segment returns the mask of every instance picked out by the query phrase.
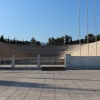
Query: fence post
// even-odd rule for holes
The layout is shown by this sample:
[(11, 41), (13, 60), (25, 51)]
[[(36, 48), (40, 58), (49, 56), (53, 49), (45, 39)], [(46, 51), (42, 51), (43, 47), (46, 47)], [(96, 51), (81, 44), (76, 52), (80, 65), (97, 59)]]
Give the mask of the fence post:
[(37, 66), (40, 67), (41, 65), (41, 59), (40, 54), (38, 54), (37, 59)]
[(13, 53), (12, 58), (12, 67), (15, 67), (15, 55)]

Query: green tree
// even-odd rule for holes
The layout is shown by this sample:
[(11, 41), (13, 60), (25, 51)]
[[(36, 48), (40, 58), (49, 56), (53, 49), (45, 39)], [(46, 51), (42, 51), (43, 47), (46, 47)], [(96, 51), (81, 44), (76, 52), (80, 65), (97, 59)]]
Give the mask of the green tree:
[(15, 44), (16, 43), (15, 38), (14, 38), (12, 42), (12, 44)]
[(97, 41), (100, 41), (100, 34), (98, 35), (97, 36)]
[(52, 46), (53, 45), (55, 44), (55, 40), (54, 37), (52, 37), (51, 42)]
[(36, 42), (35, 38), (32, 37), (31, 42), (33, 46), (34, 44), (35, 46)]
[[(90, 33), (89, 35), (88, 33), (88, 38), (93, 38), (94, 36), (94, 35)], [(86, 34), (85, 39), (87, 39), (87, 35)]]
[(62, 41), (62, 45), (64, 45), (65, 39), (65, 37), (63, 36), (61, 36)]
[(88, 36), (88, 41), (89, 43), (93, 42), (94, 35), (91, 33), (90, 34), (89, 33), (87, 37), (87, 34), (85, 37), (86, 41)]
[(72, 37), (67, 35), (65, 35), (65, 45), (67, 45), (71, 43)]
[(77, 39), (76, 43), (77, 41), (77, 44), (79, 44), (79, 40)]
[(84, 39), (81, 39), (81, 43), (84, 43)]
[(51, 45), (52, 38), (51, 40), (50, 36), (48, 40), (48, 45)]
[(69, 41), (69, 36), (67, 35), (65, 35), (65, 45), (68, 45)]
[(57, 38), (56, 40), (55, 38), (55, 45), (61, 45), (62, 39), (61, 38)]
[(87, 40), (85, 39), (83, 39), (83, 43), (87, 43)]
[(41, 45), (40, 41), (36, 41), (36, 45), (39, 46)]
[(4, 37), (5, 36), (1, 35), (1, 42), (4, 42)]
[(71, 39), (70, 44), (72, 44), (72, 36)]
[(69, 44), (72, 44), (72, 38), (73, 37), (69, 36)]

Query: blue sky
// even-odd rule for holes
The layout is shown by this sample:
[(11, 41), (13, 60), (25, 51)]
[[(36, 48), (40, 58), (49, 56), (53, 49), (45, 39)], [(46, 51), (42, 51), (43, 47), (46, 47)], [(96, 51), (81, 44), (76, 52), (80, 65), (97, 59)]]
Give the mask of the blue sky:
[[(36, 40), (43, 42), (47, 42), (49, 37), (53, 37), (52, 36), (55, 38), (67, 35), (72, 36), (73, 40), (77, 39), (79, 38), (78, 31), (78, 0), (0, 0), (0, 35), (3, 35), (4, 33), (4, 37), (7, 38), (14, 39), (15, 37), (19, 40), (26, 40), (30, 41), (33, 36)], [(85, 38), (83, 37), (87, 34), (86, 31), (86, 0), (80, 0), (81, 12), (81, 38)], [(95, 34), (94, 21), (94, 0), (88, 0), (89, 12), (89, 33), (91, 33)], [(97, 4), (96, 8), (97, 20), (97, 34), (100, 34), (100, 12), (99, 13), (100, 5), (100, 0), (96, 0), (96, 4)]]

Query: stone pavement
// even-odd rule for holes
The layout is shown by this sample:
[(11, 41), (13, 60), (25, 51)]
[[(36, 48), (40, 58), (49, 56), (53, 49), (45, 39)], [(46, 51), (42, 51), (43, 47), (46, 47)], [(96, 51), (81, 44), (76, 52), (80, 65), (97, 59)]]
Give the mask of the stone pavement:
[(98, 70), (75, 70), (57, 71), (50, 71), (32, 70), (1, 70), (0, 73), (0, 100), (100, 100), (100, 71)]

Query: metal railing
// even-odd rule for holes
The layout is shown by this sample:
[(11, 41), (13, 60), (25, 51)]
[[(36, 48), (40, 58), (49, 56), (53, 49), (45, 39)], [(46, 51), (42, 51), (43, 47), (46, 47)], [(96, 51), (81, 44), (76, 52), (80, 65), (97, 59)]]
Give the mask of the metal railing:
[[(61, 58), (55, 57), (40, 57), (40, 64), (43, 65), (53, 65), (51, 66), (56, 65), (64, 65), (64, 60), (59, 59)], [(36, 65), (37, 67), (37, 62), (38, 58), (36, 57), (15, 57), (15, 65)], [(12, 57), (1, 57), (0, 60), (0, 65), (12, 65)]]

